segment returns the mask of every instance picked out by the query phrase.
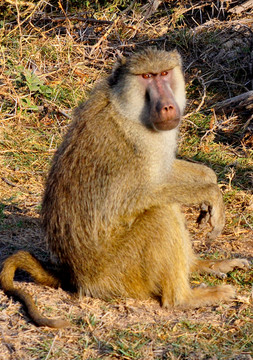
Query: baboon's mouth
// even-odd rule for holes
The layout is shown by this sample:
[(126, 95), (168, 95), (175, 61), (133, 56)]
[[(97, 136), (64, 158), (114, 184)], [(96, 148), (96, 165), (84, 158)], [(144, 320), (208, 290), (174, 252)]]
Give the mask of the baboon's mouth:
[(155, 129), (163, 131), (170, 130), (171, 130), (177, 127), (180, 121), (180, 120), (179, 116), (178, 118), (167, 120), (157, 121), (153, 122)]

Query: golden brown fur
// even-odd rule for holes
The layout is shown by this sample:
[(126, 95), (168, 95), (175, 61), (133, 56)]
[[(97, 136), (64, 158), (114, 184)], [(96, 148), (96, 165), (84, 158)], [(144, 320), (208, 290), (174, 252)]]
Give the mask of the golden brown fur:
[[(59, 263), (65, 270), (65, 275), (81, 295), (87, 295), (106, 299), (117, 296), (145, 299), (150, 297), (159, 298), (163, 306), (197, 307), (203, 305), (211, 304), (234, 297), (234, 289), (226, 285), (192, 289), (189, 282), (189, 275), (192, 270), (205, 271), (222, 275), (236, 266), (243, 268), (248, 266), (247, 261), (238, 259), (218, 262), (198, 260), (193, 252), (183, 216), (180, 209), (180, 204), (203, 204), (207, 210), (201, 220), (207, 217), (212, 227), (210, 238), (217, 236), (222, 230), (224, 223), (224, 211), (222, 198), (214, 172), (204, 166), (175, 159), (178, 127), (168, 131), (156, 131), (148, 126), (152, 123), (152, 119), (148, 119), (149, 113), (146, 109), (149, 99), (142, 85), (144, 79), (139, 79), (138, 75), (145, 73), (159, 74), (163, 71), (172, 70), (169, 84), (182, 116), (185, 104), (184, 84), (180, 57), (177, 52), (166, 52), (149, 49), (119, 63), (110, 77), (104, 80), (95, 88), (88, 101), (77, 108), (74, 113), (74, 119), (62, 143), (54, 157), (52, 167), (47, 180), (42, 209), (43, 224), (51, 253), (58, 258)], [(15, 269), (19, 267), (24, 268), (22, 261), (17, 267), (16, 258), (10, 257), (5, 264), (1, 276), (3, 290), (13, 290), (12, 281)], [(43, 271), (35, 263), (28, 271), (40, 282), (37, 275)], [(30, 314), (34, 321), (40, 325), (46, 324), (32, 314), (31, 310)], [(32, 261), (27, 253), (22, 257), (28, 262)], [(10, 272), (10, 266), (14, 266), (14, 270)], [(56, 323), (47, 324), (58, 327)]]

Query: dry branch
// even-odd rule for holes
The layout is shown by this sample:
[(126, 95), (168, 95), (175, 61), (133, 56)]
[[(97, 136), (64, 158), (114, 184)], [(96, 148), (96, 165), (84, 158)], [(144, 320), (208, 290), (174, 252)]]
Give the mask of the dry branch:
[(149, 18), (157, 9), (161, 3), (161, 1), (159, 0), (149, 0), (147, 4), (145, 4), (142, 8), (142, 10), (145, 10), (144, 16), (145, 20)]
[[(110, 25), (113, 24), (113, 21), (105, 20), (100, 20), (93, 18), (88, 18), (81, 16), (68, 16), (68, 20), (73, 21), (77, 21), (89, 23), (94, 24), (106, 25)], [(43, 19), (43, 21), (54, 22), (62, 22), (66, 20), (66, 16), (59, 16), (55, 17), (51, 16), (44, 16)]]
[(249, 0), (245, 2), (240, 5), (233, 7), (235, 8), (229, 9), (229, 12), (236, 14), (239, 14), (245, 11), (247, 11), (251, 9), (252, 7), (253, 9), (253, 0)]
[(239, 95), (229, 99), (223, 100), (225, 101), (220, 102), (215, 105), (214, 109), (216, 113), (222, 112), (226, 113), (232, 111), (230, 110), (234, 110), (236, 111), (244, 109), (249, 110), (253, 109), (253, 91), (249, 91), (247, 92)]

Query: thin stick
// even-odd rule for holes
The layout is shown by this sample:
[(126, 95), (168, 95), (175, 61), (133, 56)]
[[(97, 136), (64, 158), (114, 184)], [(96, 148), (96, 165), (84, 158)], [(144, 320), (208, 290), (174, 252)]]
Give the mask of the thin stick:
[(108, 29), (106, 32), (93, 47), (90, 53), (90, 55), (94, 55), (93, 54), (98, 48), (103, 41), (106, 40), (110, 33), (116, 25), (119, 20), (119, 16), (112, 24)]
[(58, 336), (57, 334), (54, 338), (54, 339), (48, 353), (45, 359), (46, 360), (48, 360), (51, 353), (56, 340), (58, 337)]

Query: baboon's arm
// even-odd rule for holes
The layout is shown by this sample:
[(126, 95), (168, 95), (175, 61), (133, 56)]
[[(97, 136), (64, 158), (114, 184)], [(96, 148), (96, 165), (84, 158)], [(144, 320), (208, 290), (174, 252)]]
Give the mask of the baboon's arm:
[[(190, 185), (197, 184), (195, 185), (206, 184), (217, 184), (217, 177), (214, 171), (208, 167), (204, 165), (183, 160), (176, 159), (173, 164), (172, 171), (169, 177), (169, 182), (173, 182), (176, 184), (186, 184)], [(219, 218), (222, 212), (225, 217), (224, 211), (224, 207), (222, 202), (220, 202), (221, 208), (218, 207), (218, 203), (215, 207), (207, 204), (207, 202), (199, 203), (200, 207), (200, 213), (197, 219), (197, 223), (201, 226), (209, 222), (212, 226), (211, 221), (214, 217), (214, 211), (218, 210), (218, 214)], [(208, 234), (208, 237), (214, 238), (216, 233)], [(189, 191), (192, 191), (192, 187), (188, 186)]]
[[(223, 201), (222, 194), (217, 184), (208, 183), (210, 184), (201, 183), (203, 184), (190, 183), (170, 182), (168, 182), (158, 187), (149, 189), (143, 188), (135, 189), (135, 191), (130, 191), (126, 194), (121, 194), (121, 201), (117, 201), (117, 205), (119, 217), (126, 216), (131, 216), (142, 212), (147, 208), (165, 206), (171, 203), (184, 204), (188, 205), (203, 204), (210, 210), (210, 217), (209, 222), (213, 230), (208, 234), (208, 238), (212, 239), (218, 236), (221, 232), (224, 226), (225, 222), (224, 206)], [(114, 211), (115, 214), (115, 210), (107, 208), (107, 214)]]
[(206, 183), (212, 183), (217, 184), (217, 177), (214, 171), (208, 167), (204, 165), (183, 160), (175, 159), (175, 160), (172, 167), (172, 171), (169, 177), (172, 181), (183, 183), (183, 182), (188, 183), (199, 183), (197, 184)]

